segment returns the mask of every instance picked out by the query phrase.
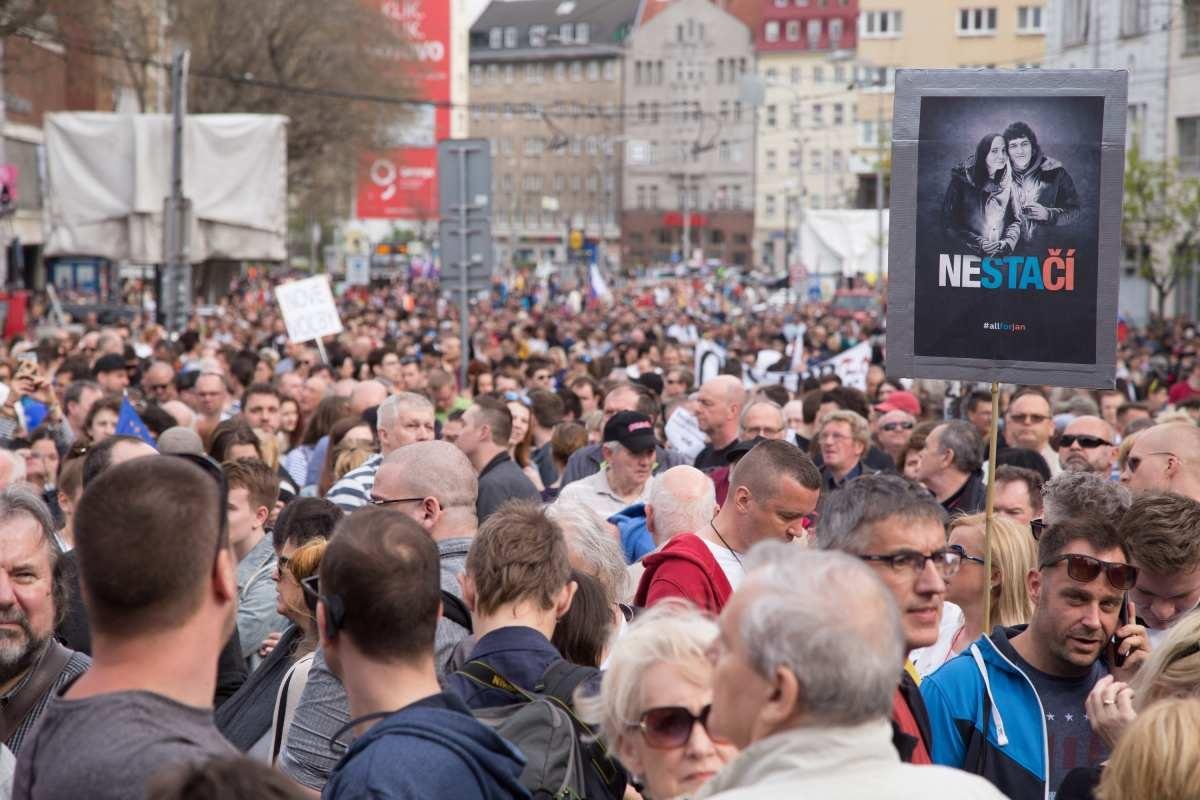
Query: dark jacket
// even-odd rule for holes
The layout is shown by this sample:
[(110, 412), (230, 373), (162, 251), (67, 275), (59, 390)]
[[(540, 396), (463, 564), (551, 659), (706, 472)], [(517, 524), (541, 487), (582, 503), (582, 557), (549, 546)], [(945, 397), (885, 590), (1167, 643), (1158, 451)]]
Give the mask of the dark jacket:
[(233, 696), (218, 708), (215, 714), (215, 723), (218, 729), (233, 745), (243, 752), (247, 752), (271, 729), (279, 687), (294, 661), (292, 650), (303, 637), (303, 632), (294, 625), (287, 628), (270, 654), (246, 680)]
[(525, 499), (540, 500), (540, 494), (527, 476), (507, 452), (501, 452), (481, 470), (479, 477), (477, 503), (477, 515), (480, 525), (506, 501), (512, 499)]
[(1072, 179), (1061, 162), (1044, 155), (1039, 147), (1031, 159), (1030, 166), (1023, 172), (1014, 171), (1014, 193), (1019, 208), (1036, 201), (1050, 212), (1047, 221), (1035, 221), (1022, 214), (1021, 225), (1021, 242), (1029, 242), (1035, 239), (1041, 227), (1063, 226), (1072, 224), (1079, 219), (1080, 211), (1080, 200)]
[[(603, 460), (602, 445), (594, 444), (583, 447), (571, 454), (562, 477), (561, 486), (564, 487), (568, 484), (599, 472)], [(656, 475), (672, 467), (682, 464), (690, 464), (692, 460), (672, 449), (656, 446), (656, 463), (654, 471)]]
[(719, 613), (732, 594), (732, 587), (708, 546), (702, 539), (694, 534), (682, 533), (674, 536), (659, 550), (644, 557), (642, 562), (645, 568), (633, 602), (640, 607), (651, 607), (658, 601), (670, 598), (685, 598), (703, 610), (715, 614)]
[(986, 506), (986, 483), (983, 478), (982, 471), (978, 470), (970, 475), (964, 485), (953, 495), (941, 504), (950, 516), (968, 515), (984, 511)]
[[(536, 686), (550, 666), (562, 658), (550, 640), (537, 631), (526, 626), (510, 626), (491, 631), (476, 642), (467, 659), (483, 661), (512, 683), (528, 691)], [(484, 688), (460, 674), (449, 674), (444, 682), (447, 690), (456, 693), (471, 709), (488, 708), (512, 704), (511, 694), (501, 690)]]
[(331, 774), (322, 794), (326, 800), (337, 798), (398, 798), (416, 800), (420, 798), (461, 798), (465, 800), (504, 800), (508, 798), (528, 798), (529, 794), (519, 781), (525, 761), (524, 756), (492, 730), (474, 719), (460, 699), (451, 694), (443, 693), (426, 698), (394, 712), (371, 727), (365, 735), (355, 741)]
[[(1021, 231), (1020, 208), (1016, 201), (1018, 193), (1010, 176), (1006, 174), (1000, 181), (989, 180), (982, 186), (976, 186), (973, 175), (976, 157), (972, 156), (952, 169), (950, 183), (943, 201), (941, 223), (945, 236), (959, 244), (968, 253), (983, 255), (982, 246), (984, 241), (993, 238), (999, 239), (1005, 243), (1005, 248), (999, 255), (1011, 254), (1018, 243)], [(989, 203), (1003, 204), (1002, 229), (994, 236), (989, 235), (986, 216)]]

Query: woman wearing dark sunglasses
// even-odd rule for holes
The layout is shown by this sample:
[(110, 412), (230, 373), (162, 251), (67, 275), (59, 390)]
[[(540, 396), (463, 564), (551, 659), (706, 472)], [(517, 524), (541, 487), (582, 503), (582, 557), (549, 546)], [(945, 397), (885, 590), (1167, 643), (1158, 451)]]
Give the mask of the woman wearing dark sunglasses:
[(708, 733), (707, 722), (712, 697), (710, 664), (705, 651), (718, 635), (717, 625), (710, 618), (686, 605), (666, 602), (646, 612), (628, 627), (610, 658), (598, 696), (577, 699), (577, 709), (590, 722), (599, 726), (610, 750), (615, 750), (647, 800), (661, 800), (692, 795), (702, 784), (718, 772), (737, 751), (732, 745), (714, 740)]

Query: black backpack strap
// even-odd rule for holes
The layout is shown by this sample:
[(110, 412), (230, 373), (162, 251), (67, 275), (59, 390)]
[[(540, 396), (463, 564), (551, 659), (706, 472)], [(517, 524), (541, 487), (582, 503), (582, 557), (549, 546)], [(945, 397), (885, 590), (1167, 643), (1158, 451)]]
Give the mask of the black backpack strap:
[(463, 628), (468, 632), (472, 632), (472, 621), (470, 613), (465, 604), (459, 597), (442, 588), (442, 616)]
[(535, 698), (523, 689), (509, 681), (484, 662), (477, 660), (472, 660), (463, 665), (455, 674), (461, 675), (485, 688), (497, 690), (512, 695), (515, 701), (531, 701)]
[(560, 658), (549, 666), (543, 674), (534, 690), (538, 693), (553, 697), (570, 708), (573, 708), (575, 691), (581, 684), (599, 673), (596, 668), (587, 666), (577, 665)]

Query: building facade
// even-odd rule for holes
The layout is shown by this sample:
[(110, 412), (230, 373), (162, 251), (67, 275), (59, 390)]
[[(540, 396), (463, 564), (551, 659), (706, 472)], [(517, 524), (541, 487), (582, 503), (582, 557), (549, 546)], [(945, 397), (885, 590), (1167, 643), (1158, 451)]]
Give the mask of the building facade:
[(762, 0), (761, 18), (755, 36), (759, 77), (764, 92), (757, 113), (755, 204), (755, 263), (772, 272), (780, 272), (795, 262), (795, 235), (807, 210), (851, 207), (857, 182), (850, 168), (850, 143), (856, 134), (856, 112), (852, 60), (857, 38), (858, 0), (834, 0), (824, 3), (797, 3), (790, 0)]
[(623, 175), (623, 205), (624, 257), (629, 266), (651, 266), (680, 258), (748, 266), (752, 263), (755, 133), (754, 112), (740, 97), (741, 77), (755, 69), (752, 30), (734, 15), (708, 0), (674, 0), (635, 31), (628, 44), (624, 81), (626, 157)]
[(621, 177), (623, 56), (627, 39), (636, 19), (639, 0), (615, 0), (593, 6), (571, 0), (493, 0), (470, 30), (470, 136), (491, 139), (493, 159), (493, 234), (501, 263), (531, 264), (566, 261), (569, 230), (578, 229), (612, 267), (619, 263), (621, 231), (618, 213)]

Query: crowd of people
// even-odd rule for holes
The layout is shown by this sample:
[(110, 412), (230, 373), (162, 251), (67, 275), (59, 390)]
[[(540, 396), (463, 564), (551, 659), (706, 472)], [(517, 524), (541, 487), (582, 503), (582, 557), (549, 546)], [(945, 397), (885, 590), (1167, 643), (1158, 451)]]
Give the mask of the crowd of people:
[[(686, 276), (621, 287), (605, 302), (522, 277), (473, 305), (465, 350), (453, 307), (424, 279), (347, 292), (340, 300), (345, 332), (322, 343), (290, 342), (265, 277), (238, 283), (218, 309), (175, 337), (148, 320), (46, 326), (2, 344), (0, 376), (0, 796), (19, 798), (723, 798), (1196, 798), (1200, 720), (1200, 350), (1192, 325), (1120, 326), (1118, 385), (1103, 391), (1005, 385), (998, 399), (970, 383), (903, 379), (885, 373), (883, 319), (818, 303), (791, 305), (752, 285)], [(836, 354), (865, 343), (872, 351), (870, 369), (845, 377), (825, 366)], [(701, 341), (721, 347), (716, 370), (696, 363)], [(984, 515), (989, 477), (995, 480), (994, 521)], [(995, 429), (997, 461), (985, 459)]]

